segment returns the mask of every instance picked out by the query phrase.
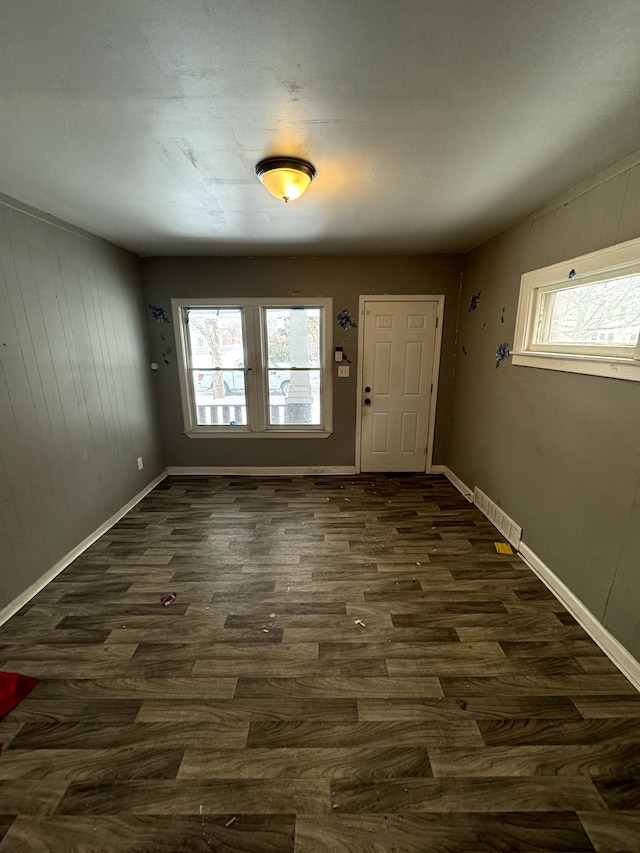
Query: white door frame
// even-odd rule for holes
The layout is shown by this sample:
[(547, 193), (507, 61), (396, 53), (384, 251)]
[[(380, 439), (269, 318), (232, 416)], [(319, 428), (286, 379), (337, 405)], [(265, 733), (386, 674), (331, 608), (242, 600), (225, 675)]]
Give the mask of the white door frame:
[(426, 465), (425, 469), (426, 473), (430, 473), (432, 469), (433, 445), (435, 430), (435, 422), (442, 339), (445, 295), (428, 294), (399, 295), (387, 294), (383, 295), (361, 295), (359, 299), (357, 395), (355, 461), (356, 472), (361, 472), (361, 448), (362, 408), (363, 390), (362, 384), (364, 340), (365, 302), (432, 302), (437, 303), (436, 333), (433, 363), (431, 402), (429, 414)]

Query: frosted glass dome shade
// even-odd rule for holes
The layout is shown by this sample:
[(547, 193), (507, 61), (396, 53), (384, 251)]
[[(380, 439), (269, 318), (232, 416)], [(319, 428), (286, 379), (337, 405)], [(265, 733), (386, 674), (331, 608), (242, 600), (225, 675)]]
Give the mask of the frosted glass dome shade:
[(306, 161), (295, 158), (269, 158), (258, 163), (255, 170), (258, 176), (267, 189), (273, 196), (286, 202), (297, 198), (303, 194), (316, 174), (315, 168)]

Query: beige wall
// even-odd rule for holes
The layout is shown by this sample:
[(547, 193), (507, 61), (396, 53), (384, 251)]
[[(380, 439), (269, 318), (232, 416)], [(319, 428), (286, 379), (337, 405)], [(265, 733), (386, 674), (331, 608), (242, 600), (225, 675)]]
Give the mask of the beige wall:
[[(535, 215), (473, 251), (465, 260), (448, 465), (470, 487), (477, 485), (523, 527), (523, 540), (633, 654), (640, 659), (640, 383), (514, 366), (510, 362), (495, 369), (495, 351), (500, 342), (512, 344), (521, 273), (640, 236), (640, 166), (616, 173), (614, 169), (592, 182), (593, 188), (579, 187), (575, 198)], [(482, 291), (477, 311), (467, 311), (471, 294)]]
[(444, 463), (450, 410), (452, 366), (459, 281), (460, 257), (444, 256), (391, 256), (296, 258), (153, 258), (143, 260), (143, 276), (147, 302), (169, 306), (172, 297), (234, 296), (333, 296), (334, 315), (330, 331), (334, 336), (334, 346), (342, 346), (352, 362), (350, 379), (334, 379), (334, 434), (326, 439), (189, 439), (184, 435), (175, 351), (169, 358), (170, 365), (163, 365), (161, 333), (172, 339), (173, 329), (164, 323), (150, 329), (156, 358), (160, 365), (156, 379), (167, 466), (348, 466), (354, 464), (356, 411), (357, 328), (344, 333), (336, 326), (335, 317), (345, 307), (357, 318), (359, 294), (445, 294), (445, 315), (433, 463)]
[[(37, 213), (13, 208), (0, 200), (0, 611), (144, 488), (163, 468), (149, 375), (144, 308), (139, 279), (139, 261), (135, 256), (62, 225), (42, 220)], [(136, 457), (143, 456), (145, 468), (138, 472)]]

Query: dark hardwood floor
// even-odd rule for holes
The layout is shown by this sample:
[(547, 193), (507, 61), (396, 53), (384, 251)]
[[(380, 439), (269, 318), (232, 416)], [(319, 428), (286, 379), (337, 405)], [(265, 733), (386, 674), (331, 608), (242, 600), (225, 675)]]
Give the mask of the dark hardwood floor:
[[(0, 853), (128, 851), (254, 853), (522, 851), (640, 851), (640, 696), (518, 557), (496, 553), (497, 531), (441, 475), (362, 475), (350, 477), (258, 478), (169, 478), (0, 629), (0, 668), (42, 678), (42, 683), (0, 723)], [(159, 598), (173, 591), (178, 597), (166, 608)]]

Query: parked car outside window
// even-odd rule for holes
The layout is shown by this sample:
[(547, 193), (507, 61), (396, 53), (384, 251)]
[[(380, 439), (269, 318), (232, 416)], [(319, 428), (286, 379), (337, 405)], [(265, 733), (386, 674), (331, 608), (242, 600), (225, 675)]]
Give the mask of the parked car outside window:
[[(290, 370), (279, 365), (269, 364), (269, 391), (273, 394), (279, 394), (284, 397), (288, 396), (290, 385)], [(222, 370), (225, 397), (245, 393), (244, 380), (244, 374), (242, 368), (243, 362), (239, 359), (235, 364), (238, 370)], [(197, 374), (196, 392), (205, 395), (212, 392), (214, 373), (203, 370)]]

